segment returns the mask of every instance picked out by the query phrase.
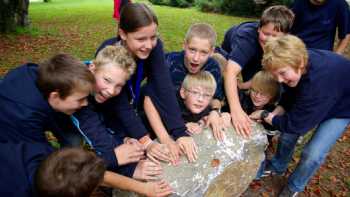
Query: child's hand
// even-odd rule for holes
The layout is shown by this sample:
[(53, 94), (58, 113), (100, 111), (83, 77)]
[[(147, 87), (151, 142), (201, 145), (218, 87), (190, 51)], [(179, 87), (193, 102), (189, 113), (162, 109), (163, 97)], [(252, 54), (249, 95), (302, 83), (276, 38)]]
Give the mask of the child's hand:
[(122, 144), (114, 149), (114, 151), (116, 155), (118, 163), (118, 165), (123, 165), (136, 162), (143, 158), (144, 158), (144, 151), (142, 147), (141, 145), (141, 147), (136, 144)]
[(262, 121), (261, 118), (261, 113), (264, 111), (262, 110), (259, 110), (255, 111), (248, 116), (253, 120), (258, 121), (256, 122), (261, 122)]
[(140, 180), (147, 180), (145, 181), (154, 180), (158, 180), (162, 174), (163, 173), (162, 168), (160, 165), (161, 164), (157, 164), (149, 160), (141, 160), (137, 165), (134, 172), (133, 177), (134, 178)]
[(214, 111), (212, 111), (208, 116), (208, 121), (207, 123), (212, 129), (213, 134), (215, 139), (221, 141), (224, 139), (224, 133), (226, 129), (226, 128), (223, 124), (220, 116), (218, 112)]
[(164, 143), (168, 146), (170, 153), (171, 161), (170, 161), (172, 165), (176, 166), (177, 164), (178, 166), (180, 155), (181, 157), (181, 150), (179, 146), (174, 140), (170, 138), (171, 139), (169, 139)]
[(197, 155), (198, 149), (192, 137), (181, 137), (176, 140), (178, 141), (176, 141), (182, 151), (186, 156), (189, 162), (193, 162), (197, 159)]
[(231, 115), (229, 113), (225, 112), (223, 113), (221, 113), (221, 119), (223, 124), (225, 128), (228, 128), (233, 126), (231, 120)]
[(157, 160), (168, 162), (170, 162), (171, 161), (170, 152), (167, 145), (165, 144), (160, 144), (157, 142), (151, 142), (153, 143), (149, 145), (146, 150), (147, 154), (147, 157), (152, 161), (158, 164), (160, 164), (161, 163)]
[(143, 145), (136, 139), (128, 137), (125, 137), (123, 141), (125, 142), (123, 143), (130, 144), (135, 144), (141, 148), (143, 148)]
[(144, 183), (144, 187), (146, 187), (141, 191), (145, 191), (143, 192), (142, 192), (145, 196), (150, 197), (164, 197), (169, 195), (172, 194), (173, 190), (170, 186), (165, 180), (160, 180), (162, 181), (152, 182), (148, 182)]
[(201, 125), (198, 123), (193, 122), (190, 122), (186, 123), (187, 130), (192, 134), (196, 134), (201, 133), (203, 129)]

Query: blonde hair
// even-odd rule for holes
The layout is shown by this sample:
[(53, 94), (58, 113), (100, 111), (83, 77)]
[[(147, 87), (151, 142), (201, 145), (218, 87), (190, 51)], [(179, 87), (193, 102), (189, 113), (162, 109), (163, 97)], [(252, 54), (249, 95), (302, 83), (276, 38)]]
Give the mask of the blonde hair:
[(271, 96), (270, 104), (276, 102), (280, 94), (280, 87), (279, 83), (275, 80), (269, 72), (263, 70), (258, 72), (253, 76), (251, 84), (251, 89), (262, 93)]
[(308, 60), (308, 55), (306, 47), (304, 43), (300, 39), (295, 36), (291, 35), (286, 35), (282, 36), (273, 38), (269, 38), (264, 47), (264, 54), (262, 60), (262, 64), (265, 69), (270, 71), (289, 66), (295, 70), (302, 69), (303, 73), (305, 71)]
[(207, 71), (201, 71), (195, 74), (187, 74), (182, 84), (182, 88), (188, 90), (195, 87), (201, 87), (206, 90), (206, 91), (211, 93), (214, 94), (216, 90), (217, 84), (215, 79), (211, 73)]
[(192, 38), (197, 37), (201, 39), (207, 39), (212, 47), (214, 47), (216, 43), (217, 35), (211, 25), (204, 23), (196, 23), (198, 24), (193, 24), (188, 30), (185, 37), (185, 41), (186, 43), (190, 42)]
[(101, 50), (97, 55), (93, 63), (96, 67), (97, 71), (100, 67), (107, 65), (108, 64), (113, 64), (113, 65), (122, 69), (126, 72), (128, 76), (127, 78), (131, 78), (129, 77), (135, 72), (136, 66), (135, 60), (133, 58), (130, 52), (123, 47), (124, 46), (117, 45), (115, 46), (108, 46)]

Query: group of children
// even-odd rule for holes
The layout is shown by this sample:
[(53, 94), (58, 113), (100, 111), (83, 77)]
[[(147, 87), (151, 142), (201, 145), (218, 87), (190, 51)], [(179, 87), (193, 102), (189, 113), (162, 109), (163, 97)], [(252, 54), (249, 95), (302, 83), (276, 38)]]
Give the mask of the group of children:
[[(216, 47), (216, 33), (210, 25), (202, 23), (191, 25), (184, 40), (183, 51), (164, 54), (162, 41), (157, 37), (158, 19), (151, 9), (141, 3), (128, 3), (121, 12), (117, 37), (106, 40), (98, 49), (94, 60), (84, 63), (68, 54), (58, 54), (39, 64), (25, 64), (9, 72), (0, 83), (0, 101), (2, 108), (0, 115), (0, 162), (5, 166), (0, 169), (0, 193), (10, 196), (90, 196), (100, 186), (119, 188), (151, 196), (165, 196), (171, 194), (172, 190), (168, 183), (162, 179), (161, 161), (180, 166), (180, 155), (185, 155), (191, 163), (197, 159), (197, 146), (191, 136), (200, 132), (206, 127), (210, 127), (216, 140), (224, 140), (226, 129), (232, 124), (241, 137), (249, 137), (252, 120), (262, 122), (267, 129), (278, 129), (281, 133), (276, 154), (271, 160), (263, 162), (260, 175), (282, 174), (286, 171), (298, 137), (316, 127), (315, 133), (304, 149), (301, 160), (279, 196), (295, 196), (297, 192), (303, 191), (308, 181), (322, 163), (328, 151), (344, 131), (350, 120), (350, 84), (346, 83), (346, 75), (350, 70), (350, 61), (329, 51), (314, 49), (307, 49), (300, 39), (288, 34), (298, 16), (285, 6), (272, 6), (264, 11), (259, 22), (243, 23), (228, 30), (221, 47)], [(45, 131), (51, 131), (58, 139), (63, 149), (56, 151), (50, 146), (45, 136)], [(345, 40), (341, 47), (347, 42), (349, 15), (344, 13), (347, 18), (340, 37)], [(74, 148), (83, 144), (90, 150)], [(236, 80), (240, 72), (244, 81)], [(322, 6), (328, 6), (329, 1), (322, 1)]]

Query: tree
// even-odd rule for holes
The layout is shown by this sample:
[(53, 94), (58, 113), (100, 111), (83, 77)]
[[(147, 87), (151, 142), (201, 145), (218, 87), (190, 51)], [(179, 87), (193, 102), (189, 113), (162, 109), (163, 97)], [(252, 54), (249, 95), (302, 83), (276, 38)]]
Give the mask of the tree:
[(28, 10), (29, 4), (29, 0), (0, 0), (0, 32), (9, 32), (14, 31), (17, 26), (19, 26), (24, 27), (29, 25)]

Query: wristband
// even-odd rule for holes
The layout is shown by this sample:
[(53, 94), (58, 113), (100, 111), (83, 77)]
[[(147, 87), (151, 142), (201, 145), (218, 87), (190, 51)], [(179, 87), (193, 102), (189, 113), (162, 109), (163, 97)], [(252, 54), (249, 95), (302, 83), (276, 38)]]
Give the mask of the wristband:
[(143, 146), (145, 150), (146, 150), (149, 145), (153, 142), (150, 138), (149, 135), (146, 135), (144, 136), (138, 140)]

